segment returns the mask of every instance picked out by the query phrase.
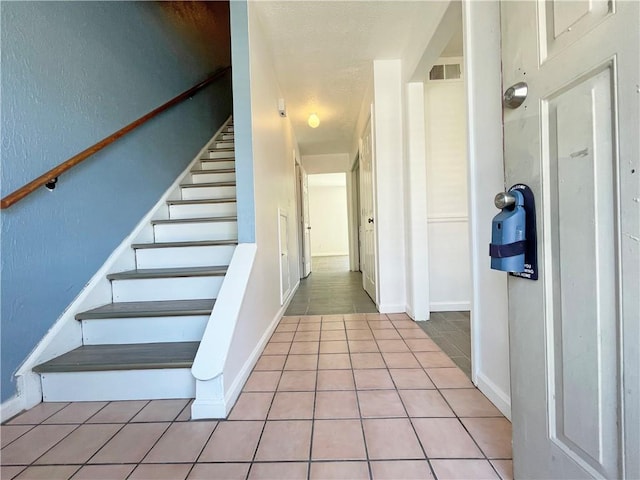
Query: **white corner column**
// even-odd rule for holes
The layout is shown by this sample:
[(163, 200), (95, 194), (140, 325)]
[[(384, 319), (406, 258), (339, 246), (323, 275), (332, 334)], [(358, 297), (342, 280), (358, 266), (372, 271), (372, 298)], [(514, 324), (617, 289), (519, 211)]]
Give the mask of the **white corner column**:
[(404, 312), (406, 307), (404, 218), (405, 212), (403, 189), (403, 124), (401, 60), (375, 60), (373, 64), (374, 80), (374, 91), (373, 160), (375, 219), (377, 254), (378, 309), (382, 313)]
[(420, 82), (407, 83), (406, 90), (406, 126), (405, 130), (407, 150), (405, 159), (404, 196), (405, 205), (406, 259), (407, 290), (406, 297), (407, 302), (406, 310), (410, 317), (416, 320), (426, 320), (430, 318), (428, 238), (427, 203), (426, 144), (425, 111), (424, 84)]

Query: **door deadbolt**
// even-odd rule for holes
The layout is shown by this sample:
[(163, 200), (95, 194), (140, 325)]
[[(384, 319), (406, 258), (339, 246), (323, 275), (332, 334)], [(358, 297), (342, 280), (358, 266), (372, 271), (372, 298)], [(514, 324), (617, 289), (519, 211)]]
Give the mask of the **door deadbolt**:
[(503, 96), (503, 101), (504, 105), (508, 108), (514, 109), (519, 107), (525, 100), (527, 96), (528, 92), (528, 86), (526, 82), (518, 82), (510, 87), (506, 90)]

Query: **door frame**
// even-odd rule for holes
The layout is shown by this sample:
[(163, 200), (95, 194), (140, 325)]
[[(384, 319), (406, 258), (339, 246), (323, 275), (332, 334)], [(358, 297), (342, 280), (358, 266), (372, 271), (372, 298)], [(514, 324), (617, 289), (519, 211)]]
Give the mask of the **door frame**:
[(467, 137), (470, 249), (472, 285), (471, 292), (471, 340), (472, 380), (507, 418), (511, 419), (509, 329), (507, 281), (506, 274), (490, 270), (488, 252), (489, 235), (492, 218), (498, 212), (493, 204), (494, 195), (505, 189), (503, 148), (500, 7), (499, 2), (476, 2), (472, 0), (464, 0), (462, 5), (465, 85), (467, 100)]
[[(375, 141), (375, 120), (373, 103), (371, 104), (369, 116), (359, 136), (358, 159), (362, 159), (363, 140), (368, 130), (371, 140), (370, 152), (371, 174), (371, 195), (372, 209), (371, 214), (373, 219), (372, 232), (373, 237), (372, 244), (372, 262), (374, 271), (373, 280), (374, 297), (371, 297), (371, 292), (366, 289), (366, 273), (362, 271), (362, 287), (375, 304), (377, 309), (380, 310), (379, 300), (380, 296), (379, 268), (378, 243), (377, 224), (375, 220), (377, 216), (376, 168)], [(363, 212), (359, 210), (360, 223), (363, 228), (366, 228), (363, 218)], [(360, 185), (359, 190), (359, 203), (361, 209), (362, 207), (362, 186)], [(358, 177), (360, 182), (362, 181), (362, 171), (360, 168)], [(361, 260), (360, 267), (362, 269), (362, 263), (367, 264)]]
[(350, 270), (356, 272), (361, 271), (361, 226), (360, 209), (361, 205), (360, 190), (360, 175), (359, 150), (352, 165), (350, 172), (347, 172), (347, 191), (348, 195), (347, 204), (349, 219), (349, 230)]
[(307, 271), (305, 267), (306, 261), (306, 256), (307, 252), (305, 248), (305, 227), (304, 223), (305, 201), (308, 205), (308, 198), (304, 199), (304, 179), (306, 173), (297, 156), (294, 150), (294, 165), (296, 200), (296, 223), (298, 232), (299, 270), (299, 277), (302, 279), (307, 278), (311, 272), (311, 268), (310, 251), (308, 252), (309, 256), (309, 270)]

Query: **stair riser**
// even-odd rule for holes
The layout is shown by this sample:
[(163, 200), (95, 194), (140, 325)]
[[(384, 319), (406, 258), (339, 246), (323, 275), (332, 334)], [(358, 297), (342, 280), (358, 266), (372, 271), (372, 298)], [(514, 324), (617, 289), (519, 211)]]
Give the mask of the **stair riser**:
[(194, 200), (207, 199), (214, 200), (234, 198), (236, 197), (236, 186), (224, 186), (206, 187), (202, 186), (200, 187), (181, 187), (183, 201), (184, 200)]
[(233, 133), (234, 131), (234, 126), (228, 126), (224, 131), (224, 132)]
[[(227, 159), (215, 160), (208, 160), (204, 159), (201, 163), (199, 168), (195, 170), (200, 172), (192, 175), (194, 181), (201, 176), (206, 174), (201, 172), (202, 170), (216, 170), (235, 169), (235, 161)], [(217, 173), (215, 172), (206, 172), (209, 173)]]
[(82, 320), (83, 345), (150, 343), (200, 341), (210, 315), (194, 315), (192, 316), (161, 317), (124, 318), (89, 320)]
[(170, 224), (154, 225), (155, 242), (197, 241), (216, 240), (233, 240), (237, 239), (237, 221), (224, 221), (222, 222), (211, 222)]
[(143, 279), (112, 280), (113, 302), (155, 301), (199, 299), (206, 298), (216, 298), (224, 276), (186, 277)]
[(97, 401), (135, 400), (195, 398), (195, 380), (191, 373), (190, 368), (174, 369), (130, 370), (88, 372), (53, 373), (41, 374), (43, 397), (44, 402)]
[(234, 147), (234, 142), (232, 141), (216, 141), (215, 144), (210, 146), (210, 148), (225, 149), (235, 148)]
[[(227, 173), (212, 173), (200, 174), (193, 176), (193, 183), (205, 183), (228, 182), (235, 182), (235, 172), (229, 172)], [(224, 188), (229, 188), (228, 186)]]
[(214, 151), (208, 151), (203, 158), (204, 159), (234, 159), (235, 155), (234, 151), (218, 151), (212, 150)]
[(138, 269), (162, 268), (185, 267), (212, 266), (224, 266), (229, 265), (232, 256), (235, 249), (235, 245), (217, 245), (215, 246), (193, 246), (162, 248), (148, 248), (136, 250), (136, 261)]
[(227, 133), (223, 133), (220, 137), (219, 140), (226, 141), (233, 141), (234, 139), (234, 134)]
[[(220, 217), (235, 216), (237, 211), (237, 206), (235, 202), (226, 202), (222, 203), (183, 204), (174, 205), (170, 205), (169, 210), (169, 215), (170, 219), (178, 219), (201, 218), (209, 217), (213, 218)], [(218, 240), (215, 238), (207, 238), (204, 240)]]

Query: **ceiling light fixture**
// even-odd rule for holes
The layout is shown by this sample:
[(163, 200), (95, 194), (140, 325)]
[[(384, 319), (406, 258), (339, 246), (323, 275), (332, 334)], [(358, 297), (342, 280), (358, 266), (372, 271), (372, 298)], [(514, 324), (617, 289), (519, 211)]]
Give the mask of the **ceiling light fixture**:
[(309, 116), (308, 121), (308, 125), (312, 128), (316, 128), (319, 126), (320, 122), (320, 120), (317, 114), (315, 113), (313, 113)]

